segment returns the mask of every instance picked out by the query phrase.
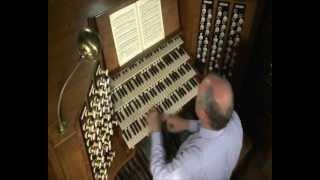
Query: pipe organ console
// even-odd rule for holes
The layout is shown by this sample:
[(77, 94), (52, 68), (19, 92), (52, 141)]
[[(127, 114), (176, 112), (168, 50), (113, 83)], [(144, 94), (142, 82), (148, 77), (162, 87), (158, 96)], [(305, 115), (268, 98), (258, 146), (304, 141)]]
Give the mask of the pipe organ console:
[[(95, 180), (132, 179), (152, 179), (149, 169), (149, 165), (144, 154), (139, 147), (141, 141), (147, 137), (150, 132), (146, 119), (148, 111), (153, 108), (160, 112), (171, 114), (178, 113), (197, 95), (197, 89), (202, 76), (210, 72), (216, 72), (228, 78), (234, 77), (238, 73), (234, 69), (240, 66), (247, 54), (248, 45), (253, 29), (253, 17), (257, 8), (256, 0), (160, 0), (162, 12), (164, 35), (162, 39), (133, 57), (123, 64), (119, 62), (115, 41), (109, 16), (113, 13), (133, 3), (141, 1), (159, 1), (157, 0), (124, 0), (118, 1), (106, 0), (102, 6), (90, 13), (86, 24), (100, 35), (101, 51), (99, 55), (99, 60), (94, 69), (94, 76), (89, 87), (85, 90), (88, 94), (84, 101), (78, 109), (76, 132), (81, 132), (80, 147), (86, 166), (90, 176), (82, 177), (63, 175), (69, 179), (91, 179)], [(70, 133), (62, 136), (53, 135), (53, 145), (57, 148), (71, 137)], [(83, 162), (69, 162), (68, 170), (72, 169), (70, 164)], [(137, 170), (146, 172), (138, 174)]]
[(94, 81), (89, 91), (88, 102), (84, 107), (80, 119), (82, 126), (83, 133), (92, 170), (95, 179), (106, 179), (108, 176), (108, 169), (111, 165), (115, 156), (123, 152), (113, 151), (112, 146), (111, 139), (114, 134), (115, 127), (119, 125), (122, 139), (125, 143), (128, 149), (132, 149), (148, 135), (150, 131), (148, 127), (146, 118), (149, 110), (155, 108), (160, 112), (171, 114), (178, 112), (186, 104), (197, 95), (198, 80), (196, 78), (196, 72), (193, 68), (187, 61), (190, 57), (187, 53), (181, 46), (183, 41), (178, 35), (160, 44), (158, 48), (145, 55), (140, 58), (134, 59), (130, 65), (109, 76), (109, 71), (103, 69), (99, 63), (96, 71)]

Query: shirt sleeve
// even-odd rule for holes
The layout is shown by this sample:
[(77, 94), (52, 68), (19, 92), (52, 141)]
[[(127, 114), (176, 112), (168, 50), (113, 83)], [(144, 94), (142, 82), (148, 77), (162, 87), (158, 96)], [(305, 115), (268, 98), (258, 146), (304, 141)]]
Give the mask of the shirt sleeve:
[(193, 133), (196, 132), (198, 132), (200, 129), (200, 122), (197, 120), (189, 120), (189, 126), (188, 130)]
[(166, 163), (165, 160), (165, 152), (163, 146), (162, 136), (161, 132), (154, 132), (151, 136), (152, 140), (151, 145), (151, 171), (154, 180), (186, 180), (191, 178), (196, 170), (188, 165), (190, 165), (194, 164), (194, 158), (193, 158), (197, 149), (198, 148), (189, 148), (176, 155), (176, 156), (170, 163)]

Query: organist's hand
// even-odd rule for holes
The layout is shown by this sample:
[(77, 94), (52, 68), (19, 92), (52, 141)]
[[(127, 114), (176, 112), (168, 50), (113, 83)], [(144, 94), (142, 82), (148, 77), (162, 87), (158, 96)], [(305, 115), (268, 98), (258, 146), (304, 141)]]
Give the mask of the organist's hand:
[(149, 127), (150, 128), (152, 132), (160, 132), (161, 130), (161, 114), (154, 109), (152, 109), (149, 113), (147, 119)]
[(170, 132), (174, 133), (178, 133), (188, 129), (188, 123), (189, 121), (178, 116), (174, 115), (165, 115), (165, 117), (164, 119), (166, 123), (167, 129)]

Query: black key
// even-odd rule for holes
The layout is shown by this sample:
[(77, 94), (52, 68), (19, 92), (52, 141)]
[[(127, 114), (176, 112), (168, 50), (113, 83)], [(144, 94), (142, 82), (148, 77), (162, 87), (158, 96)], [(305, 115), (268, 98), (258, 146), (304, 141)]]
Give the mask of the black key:
[(168, 100), (169, 99), (165, 98), (165, 103), (167, 107), (168, 110), (170, 106), (170, 104), (168, 102)]
[(140, 123), (137, 119), (136, 123), (138, 127), (138, 128), (141, 132), (143, 128), (141, 124), (140, 126)]
[(125, 97), (128, 93), (127, 92), (127, 90), (123, 85), (122, 88), (124, 95)]
[(169, 79), (168, 77), (168, 82), (171, 86), (172, 82), (170, 78)]
[(157, 94), (157, 92), (155, 88), (152, 88), (153, 91), (156, 96)]
[(150, 94), (154, 97), (156, 96), (156, 93), (154, 88), (153, 86), (150, 90)]
[(170, 73), (169, 75), (170, 79), (174, 81), (174, 78), (173, 73)]
[(146, 125), (148, 124), (146, 119), (146, 115), (145, 114), (142, 118), (142, 122), (143, 120)]
[(188, 86), (186, 85), (188, 84), (184, 84), (185, 88), (189, 91), (190, 90)]
[(131, 107), (129, 103), (127, 106), (128, 112), (129, 110), (130, 115), (134, 112), (132, 108), (131, 110)]
[(168, 87), (169, 85), (167, 78), (166, 79), (165, 77), (164, 82)]
[(130, 126), (131, 129), (135, 136), (136, 134), (137, 136), (138, 132), (133, 124), (134, 124), (133, 122)]
[(128, 85), (128, 81), (127, 83), (125, 83), (126, 90), (127, 89), (130, 91), (132, 91), (131, 87)]
[(127, 109), (129, 115), (131, 115), (133, 113), (128, 105), (127, 104), (125, 108)]
[(170, 108), (172, 104), (170, 100), (167, 98), (166, 101), (169, 108)]
[(181, 66), (181, 71), (183, 74), (183, 75), (187, 73), (187, 72), (183, 66)]
[(165, 88), (166, 90), (166, 84), (165, 86), (164, 82), (161, 82), (161, 84), (164, 90)]
[(180, 59), (181, 55), (178, 49), (178, 48), (174, 51), (174, 52)]
[(184, 93), (185, 96), (187, 93), (187, 92), (183, 87), (182, 90)]
[(135, 112), (134, 108), (132, 106), (133, 103), (131, 101), (129, 104), (129, 107), (133, 113)]
[(124, 98), (125, 94), (122, 87), (120, 87), (119, 90), (121, 94), (122, 98), (123, 96)]
[(188, 88), (189, 86), (189, 91), (193, 90), (192, 89), (192, 87), (190, 83), (187, 83)]
[(138, 134), (140, 131), (140, 130), (137, 124), (137, 122), (136, 120), (133, 124), (135, 128), (135, 129), (137, 132)]
[(139, 120), (143, 126), (144, 127), (146, 127), (146, 125), (142, 118), (139, 119)]
[(161, 63), (161, 61), (157, 64), (158, 68), (160, 68), (162, 70), (164, 68)]
[(142, 96), (147, 104), (148, 100), (144, 92), (142, 95)]
[(160, 103), (159, 106), (160, 112), (164, 112), (164, 110), (162, 106), (161, 105)]
[(158, 85), (159, 84), (155, 85), (155, 89), (156, 88), (159, 93), (160, 91), (160, 90), (158, 86)]
[(135, 90), (135, 87), (131, 81), (128, 82), (130, 83), (128, 83), (132, 90)]
[(128, 81), (128, 85), (132, 90), (132, 92), (135, 88), (130, 80)]
[(147, 81), (148, 78), (146, 74), (146, 72), (145, 72), (141, 74), (143, 75), (143, 76)]
[(178, 59), (179, 58), (175, 52), (176, 51), (172, 51), (171, 54), (174, 58), (174, 59)]
[(175, 90), (176, 94), (180, 97), (178, 98), (181, 98), (181, 93), (180, 95), (179, 89), (177, 89)]
[(119, 98), (120, 100), (122, 98), (122, 94), (119, 89), (116, 91), (116, 94)]
[(138, 96), (142, 103), (145, 104), (144, 100), (140, 94), (139, 96)]
[(170, 53), (174, 58), (178, 58), (175, 52), (175, 49), (170, 52)]
[(129, 89), (127, 89), (124, 85), (123, 88), (125, 92), (125, 93), (127, 96), (129, 91), (130, 93)]
[(116, 98), (115, 99), (115, 94), (112, 94), (111, 97), (113, 103), (114, 103)]
[(153, 97), (157, 96), (156, 95), (153, 90), (155, 89), (151, 88), (149, 91), (149, 92), (152, 96)]
[(138, 105), (135, 100), (135, 99), (132, 101), (136, 109), (138, 109)]
[[(174, 83), (176, 81), (176, 77), (174, 73), (174, 70), (171, 74), (171, 79)], [(170, 76), (170, 75), (169, 74), (169, 76)]]
[(173, 95), (177, 102), (178, 102), (179, 99), (178, 98), (176, 94), (176, 92), (174, 92)]
[(131, 140), (132, 136), (129, 128), (126, 129), (128, 136), (129, 134), (129, 136)]
[(184, 94), (182, 88), (180, 86), (179, 91), (183, 98)]
[(171, 94), (170, 97), (172, 100), (172, 102), (173, 100), (175, 104), (176, 102), (176, 101), (173, 96), (173, 94)]
[(158, 84), (160, 91), (160, 92), (164, 91), (163, 87), (162, 87), (161, 83)]
[(139, 106), (139, 108), (141, 108), (141, 104), (139, 100), (137, 98), (136, 101)]
[(115, 92), (114, 95), (113, 93), (116, 103), (118, 100), (118, 98)]
[(186, 75), (187, 71), (184, 67), (185, 66), (181, 66), (181, 71), (182, 71), (184, 75), (185, 73)]
[(158, 73), (157, 69), (155, 65), (152, 65), (154, 73), (157, 74)]
[(157, 74), (158, 73), (160, 72), (160, 71), (158, 67), (156, 66), (154, 66), (154, 68)]
[(178, 79), (181, 77), (176, 71), (176, 75)]
[(147, 92), (146, 93), (146, 97), (147, 97), (150, 102), (151, 100), (152, 99), (150, 94)]
[(141, 76), (142, 75), (138, 74), (138, 79), (140, 80), (141, 84), (145, 82), (144, 81)]
[(147, 93), (145, 93), (146, 98), (150, 101), (151, 99), (149, 94)]
[(167, 55), (163, 57), (163, 59), (166, 65), (169, 65), (168, 59), (168, 55)]
[(161, 61), (158, 63), (164, 68), (165, 68), (165, 64)]
[(117, 111), (115, 114), (116, 119), (121, 122), (121, 119)]
[(122, 122), (125, 118), (122, 112), (120, 110), (119, 112)]
[(163, 90), (163, 88), (160, 81), (158, 84), (158, 86), (160, 90), (161, 93)]
[(127, 117), (129, 117), (129, 114), (127, 110), (125, 109), (127, 108), (123, 108), (124, 111)]
[(195, 80), (193, 79), (191, 79), (190, 82), (193, 86), (194, 87), (196, 87), (197, 84)]
[(166, 110), (167, 110), (167, 106), (165, 100), (162, 102), (162, 104), (165, 109)]
[(148, 71), (145, 72), (148, 79), (150, 79), (150, 75)]
[(139, 88), (139, 85), (135, 78), (132, 78), (133, 81), (137, 88), (138, 86)]
[(185, 66), (187, 70), (190, 70), (188, 71), (192, 70), (191, 66), (188, 64), (185, 65)]
[(190, 82), (186, 84), (189, 86), (191, 92), (192, 88), (192, 84)]
[(170, 107), (174, 104), (170, 98), (168, 98), (168, 101), (170, 105)]
[(131, 130), (131, 133), (132, 131), (135, 136), (137, 133), (134, 127), (133, 128), (133, 124), (132, 124), (129, 126)]
[(125, 137), (128, 142), (129, 138), (125, 130), (124, 131), (123, 129), (122, 134), (124, 134)]
[(152, 66), (151, 64), (150, 71), (153, 77), (155, 75), (156, 73), (154, 70), (153, 64)]
[(112, 94), (111, 99), (112, 103), (114, 104), (115, 103), (114, 96)]
[(141, 83), (140, 80), (139, 82), (138, 76), (134, 76), (136, 77), (134, 78), (138, 85), (139, 87)]

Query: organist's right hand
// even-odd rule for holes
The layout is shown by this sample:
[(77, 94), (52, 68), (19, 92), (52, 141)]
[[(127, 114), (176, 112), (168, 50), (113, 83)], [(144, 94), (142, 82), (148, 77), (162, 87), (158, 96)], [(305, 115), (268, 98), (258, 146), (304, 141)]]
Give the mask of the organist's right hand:
[(166, 124), (166, 126), (168, 131), (174, 133), (178, 133), (188, 129), (188, 122), (187, 120), (175, 115), (166, 115), (164, 116), (164, 120)]

